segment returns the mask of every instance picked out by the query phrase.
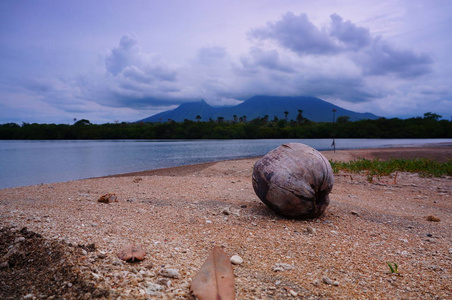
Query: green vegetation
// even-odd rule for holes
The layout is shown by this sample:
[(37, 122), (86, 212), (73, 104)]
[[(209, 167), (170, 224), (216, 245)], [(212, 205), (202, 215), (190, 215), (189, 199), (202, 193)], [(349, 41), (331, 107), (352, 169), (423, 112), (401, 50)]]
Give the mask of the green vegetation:
[(392, 159), (385, 161), (381, 161), (377, 159), (372, 160), (362, 159), (346, 162), (336, 162), (332, 161), (330, 162), (335, 173), (339, 172), (340, 170), (353, 173), (366, 172), (370, 179), (374, 176), (386, 176), (396, 172), (409, 172), (418, 173), (423, 176), (434, 176), (438, 177), (443, 175), (452, 176), (452, 160), (443, 163), (428, 159)]
[(392, 274), (396, 274), (400, 273), (398, 271), (398, 267), (397, 263), (393, 263), (387, 262), (387, 264), (389, 267)]
[(345, 116), (338, 117), (336, 122), (312, 122), (302, 116), (301, 109), (295, 120), (280, 119), (276, 117), (272, 119), (267, 116), (249, 121), (244, 118), (237, 118), (228, 121), (223, 118), (201, 122), (201, 116), (195, 121), (186, 120), (182, 122), (169, 121), (162, 123), (122, 123), (92, 124), (87, 120), (83, 119), (76, 122), (72, 125), (64, 124), (35, 124), (24, 123), (20, 125), (14, 123), (0, 124), (0, 139), (252, 139), (293, 138), (442, 138), (452, 138), (452, 121), (442, 120), (438, 114), (427, 113), (422, 117), (406, 119), (386, 119), (351, 121)]

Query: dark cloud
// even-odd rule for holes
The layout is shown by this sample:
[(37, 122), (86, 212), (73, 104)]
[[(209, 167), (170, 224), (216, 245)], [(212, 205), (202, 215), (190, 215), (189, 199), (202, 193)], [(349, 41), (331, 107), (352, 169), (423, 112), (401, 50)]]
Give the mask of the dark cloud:
[(167, 109), (172, 106), (181, 104), (187, 102), (199, 101), (199, 99), (189, 99), (173, 98), (166, 96), (159, 97), (147, 96), (126, 96), (122, 94), (117, 94), (116, 97), (121, 101), (116, 101), (112, 103), (111, 107), (124, 107), (127, 103), (127, 107), (135, 109), (141, 109), (150, 107), (159, 109)]
[(54, 83), (48, 80), (34, 78), (32, 79), (24, 79), (22, 82), (24, 87), (36, 93), (43, 94), (50, 92), (54, 89)]
[(364, 73), (368, 75), (380, 75), (378, 76), (386, 75), (391, 73), (403, 78), (415, 77), (423, 75), (431, 72), (431, 66), (433, 62), (432, 58), (425, 54), (418, 54), (411, 50), (400, 50), (386, 42), (382, 38), (378, 37), (373, 40), (370, 50), (369, 49), (365, 52), (360, 62), (364, 70)]
[(155, 81), (176, 81), (177, 73), (171, 69), (167, 66), (162, 64), (158, 65), (149, 65), (141, 67), (133, 66), (129, 66), (123, 69), (121, 73), (123, 76), (137, 82), (144, 83), (151, 83)]
[[(432, 58), (425, 54), (419, 54), (410, 49), (398, 49), (379, 36), (373, 38), (368, 29), (354, 24), (350, 21), (344, 21), (337, 13), (330, 16), (331, 22), (328, 28), (319, 28), (309, 21), (306, 14), (301, 14), (297, 16), (288, 11), (279, 21), (274, 23), (270, 22), (264, 27), (252, 30), (248, 35), (259, 40), (274, 40), (281, 46), (292, 51), (302, 57), (313, 55), (319, 55), (333, 57), (341, 55), (350, 61), (354, 62), (362, 71), (363, 75), (383, 76), (388, 74), (392, 74), (402, 78), (417, 77), (431, 72)], [(265, 66), (265, 62), (261, 60), (260, 65)], [(253, 64), (248, 62), (248, 66)]]
[(359, 27), (349, 21), (343, 22), (343, 18), (336, 14), (330, 16), (331, 20), (331, 24), (329, 34), (333, 37), (337, 38), (343, 44), (344, 48), (348, 49), (357, 50), (367, 46), (371, 43), (372, 38), (368, 29), (363, 27)]
[(263, 50), (257, 47), (252, 47), (249, 52), (248, 56), (242, 56), (241, 61), (242, 64), (245, 69), (263, 68), (288, 73), (294, 73), (295, 71), (292, 66), (287, 63), (282, 62), (278, 51), (274, 50)]
[(303, 78), (299, 85), (301, 90), (306, 94), (315, 95), (322, 98), (334, 98), (343, 99), (349, 102), (359, 103), (360, 102), (365, 102), (376, 98), (380, 96), (378, 91), (372, 91), (362, 78), (356, 77), (322, 76), (315, 76), (308, 78)]
[(189, 101), (188, 99), (181, 97), (180, 93), (181, 91), (179, 87), (171, 83), (167, 84), (160, 82), (154, 85), (144, 84), (137, 81), (127, 80), (121, 77), (113, 81), (106, 83), (105, 89), (100, 91), (100, 95), (99, 100), (95, 100), (103, 105), (111, 107), (126, 107), (134, 109), (142, 109), (179, 104)]
[(250, 37), (260, 40), (273, 40), (277, 42), (282, 46), (291, 50), (300, 55), (307, 54), (329, 54), (337, 52), (338, 49), (334, 42), (326, 31), (320, 29), (311, 22), (308, 19), (307, 15), (302, 13), (298, 17), (291, 12), (288, 12), (283, 16), (281, 20), (274, 23), (269, 21), (265, 27), (252, 30), (249, 34)]

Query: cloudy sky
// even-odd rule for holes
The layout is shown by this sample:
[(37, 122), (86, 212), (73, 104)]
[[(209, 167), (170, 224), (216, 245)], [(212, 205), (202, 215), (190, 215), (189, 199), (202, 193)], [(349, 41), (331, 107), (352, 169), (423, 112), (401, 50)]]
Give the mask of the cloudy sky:
[(132, 0), (128, 1), (110, 0), (82, 1), (75, 0), (53, 1), (1, 0), (0, 5), (0, 123), (72, 123), (74, 119), (87, 119), (94, 123), (135, 121), (188, 102), (204, 99), (211, 105), (232, 105), (258, 94), (289, 96), (308, 95), (318, 97), (348, 109), (390, 117), (416, 117), (428, 112), (438, 113), (448, 120), (452, 117), (452, 37), (452, 0), (315, 0)]

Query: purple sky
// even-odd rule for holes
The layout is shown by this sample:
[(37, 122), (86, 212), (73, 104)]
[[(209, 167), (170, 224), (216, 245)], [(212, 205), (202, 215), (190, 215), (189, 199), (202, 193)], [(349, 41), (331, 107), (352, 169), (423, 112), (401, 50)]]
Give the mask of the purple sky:
[(135, 121), (184, 103), (203, 99), (211, 105), (232, 105), (258, 94), (289, 96), (309, 95), (315, 96), (351, 110), (369, 112), (389, 118), (422, 116), (426, 112), (438, 113), (448, 120), (452, 117), (452, 37), (452, 0), (379, 0), (317, 1), (271, 0), (206, 0), (178, 1), (170, 0), (136, 1), (99, 0), (93, 1), (53, 1), (47, 0), (33, 1), (1, 0), (0, 8), (0, 123), (72, 123), (74, 118), (87, 119), (94, 123)]

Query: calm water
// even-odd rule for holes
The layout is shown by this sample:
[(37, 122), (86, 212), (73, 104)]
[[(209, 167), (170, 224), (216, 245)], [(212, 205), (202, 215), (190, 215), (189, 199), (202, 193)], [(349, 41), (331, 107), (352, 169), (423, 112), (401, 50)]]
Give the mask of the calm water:
[[(283, 140), (148, 140), (141, 140), (51, 141), (0, 141), (0, 188), (58, 182), (86, 178), (169, 167), (230, 159), (261, 156), (282, 144), (290, 142), (300, 142), (311, 146), (319, 150), (331, 150), (332, 139), (298, 139), (290, 140)], [(347, 149), (417, 145), (427, 143), (440, 143), (447, 142), (452, 143), (451, 139), (336, 139), (336, 149)]]

